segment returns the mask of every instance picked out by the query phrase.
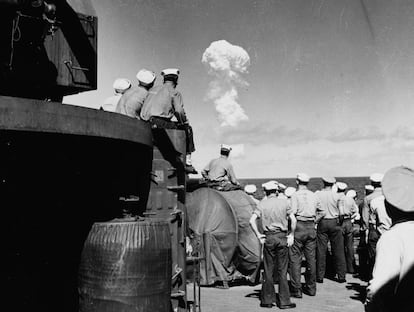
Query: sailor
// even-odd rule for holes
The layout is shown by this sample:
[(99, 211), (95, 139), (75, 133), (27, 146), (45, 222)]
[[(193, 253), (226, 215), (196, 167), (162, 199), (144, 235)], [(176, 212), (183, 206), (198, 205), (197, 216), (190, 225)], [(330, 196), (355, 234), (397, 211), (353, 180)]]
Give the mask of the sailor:
[(348, 186), (343, 182), (337, 182), (338, 198), (338, 204), (342, 207), (339, 209), (343, 211), (343, 218), (342, 229), (344, 244), (344, 248), (346, 263), (347, 273), (353, 274), (355, 273), (353, 265), (354, 259), (353, 228), (353, 224), (352, 220), (358, 215), (358, 208), (353, 198), (344, 194)]
[(251, 198), (256, 205), (259, 203), (259, 200), (256, 199), (255, 196), (254, 196), (257, 190), (257, 189), (256, 185), (252, 184), (249, 184), (244, 187), (244, 189), (245, 193)]
[(353, 189), (348, 189), (345, 194), (346, 196), (350, 197), (355, 200), (356, 200), (357, 194), (355, 190)]
[(350, 189), (346, 192), (346, 196), (347, 196), (353, 199), (357, 208), (357, 209), (356, 213), (353, 214), (351, 218), (351, 222), (354, 223), (355, 221), (359, 221), (360, 219), (359, 209), (357, 203), (357, 193), (354, 189)]
[(122, 96), (127, 90), (131, 88), (131, 84), (130, 80), (123, 78), (117, 78), (113, 83), (114, 95), (106, 99), (102, 105), (100, 109), (111, 112), (115, 112), (117, 105), (120, 100)]
[(373, 192), (374, 191), (374, 187), (370, 184), (368, 185), (366, 185), (364, 186), (366, 194), (365, 195), (367, 196)]
[[(263, 252), (264, 272), (261, 293), (261, 307), (271, 308), (275, 299), (275, 290), (273, 278), (275, 261), (277, 258), (277, 262), (279, 277), (279, 298), (276, 302), (277, 306), (282, 309), (295, 308), (296, 304), (291, 302), (290, 297), (290, 293), (287, 278), (288, 262), (289, 258), (288, 253), (288, 248), (293, 245), (296, 225), (296, 219), (286, 199), (277, 198), (277, 184), (273, 182), (269, 181), (264, 186), (267, 198), (260, 202), (250, 219), (250, 223), (254, 232), (260, 241), (264, 246)], [(257, 219), (261, 219), (264, 231), (264, 235), (260, 233), (256, 222)], [(288, 222), (289, 218), (291, 223), (290, 230), (288, 227)]]
[(136, 75), (138, 82), (138, 86), (133, 86), (123, 94), (116, 107), (116, 112), (135, 118), (140, 119), (140, 112), (144, 102), (148, 94), (148, 90), (152, 88), (154, 84), (156, 78), (155, 73), (146, 69), (141, 69)]
[(287, 186), (279, 182), (277, 182), (278, 188), (278, 197), (283, 199), (287, 199), (287, 197), (284, 193), (285, 189), (286, 191)]
[[(290, 272), (291, 278), (291, 287), (292, 285), (291, 295), (296, 298), (302, 298), (302, 292), (311, 296), (315, 296), (316, 292), (316, 233), (315, 224), (322, 216), (321, 205), (318, 197), (311, 191), (307, 187), (311, 177), (304, 173), (298, 173), (296, 178), (297, 190), (291, 197), (291, 201), (292, 213), (296, 216), (297, 222), (295, 233), (294, 244), (289, 250), (291, 268)], [(305, 285), (301, 288), (301, 268), (303, 255), (305, 256), (306, 262)]]
[[(191, 162), (191, 153), (195, 151), (195, 148), (193, 138), (193, 133), (185, 112), (181, 93), (176, 89), (180, 72), (177, 68), (169, 68), (164, 70), (160, 73), (163, 77), (163, 84), (152, 88), (149, 92), (149, 94), (144, 103), (140, 113), (141, 119), (151, 122), (153, 128), (159, 128), (182, 129), (186, 132), (186, 173), (195, 174), (197, 173)], [(173, 117), (177, 118), (177, 122), (172, 122)]]
[(326, 270), (326, 256), (328, 239), (330, 241), (332, 253), (335, 265), (335, 271), (338, 283), (345, 283), (346, 266), (342, 230), (342, 224), (343, 212), (339, 210), (338, 201), (338, 194), (332, 191), (332, 187), (337, 180), (333, 177), (322, 177), (324, 188), (316, 193), (321, 203), (321, 209), (324, 213), (324, 217), (320, 221), (317, 227), (317, 283), (323, 283)]
[(288, 199), (289, 200), (296, 191), (296, 188), (290, 186), (288, 187), (284, 190), (284, 194)]
[(371, 185), (374, 187), (374, 191), (364, 199), (363, 213), (365, 228), (368, 229), (367, 241), (368, 263), (368, 275), (371, 277), (372, 272), (375, 261), (376, 247), (377, 241), (384, 232), (390, 228), (391, 224), (391, 220), (386, 212), (384, 198), (382, 191), (381, 182), (384, 174), (375, 173), (370, 176)]
[(365, 199), (369, 195), (374, 191), (374, 187), (370, 184), (364, 186), (365, 193), (364, 198), (359, 204), (359, 210), (360, 218), (358, 222), (360, 228), (359, 231), (359, 238), (360, 236), (359, 243), (357, 248), (358, 256), (358, 277), (367, 282), (370, 278), (371, 272), (369, 267), (367, 243), (368, 239), (368, 224), (364, 223), (364, 219), (368, 220), (368, 211), (365, 212), (366, 216), (364, 217), (364, 205)]
[(206, 167), (202, 170), (202, 176), (206, 179), (209, 186), (217, 189), (218, 190), (227, 191), (231, 190), (240, 189), (240, 185), (236, 178), (232, 165), (228, 158), (232, 149), (229, 145), (221, 144), (220, 149), (220, 157), (214, 159), (210, 161)]
[(377, 250), (374, 270), (372, 279), (369, 283), (367, 290), (366, 311), (382, 312), (387, 311), (411, 312), (414, 310), (413, 299), (414, 275), (414, 249), (413, 245), (414, 229), (414, 170), (407, 167), (400, 166), (391, 169), (386, 172), (382, 181), (382, 189), (385, 199), (385, 204), (387, 212), (392, 220), (392, 227), (381, 236), (377, 244)]

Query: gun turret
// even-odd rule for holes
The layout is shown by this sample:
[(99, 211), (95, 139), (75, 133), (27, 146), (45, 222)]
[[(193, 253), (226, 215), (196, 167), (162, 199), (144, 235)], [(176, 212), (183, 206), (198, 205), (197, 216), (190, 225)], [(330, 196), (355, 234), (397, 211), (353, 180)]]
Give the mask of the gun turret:
[(96, 89), (97, 85), (97, 17), (75, 11), (73, 7), (79, 8), (79, 3), (75, 1), (55, 0), (0, 0), (0, 94), (21, 97), (62, 102), (63, 96)]

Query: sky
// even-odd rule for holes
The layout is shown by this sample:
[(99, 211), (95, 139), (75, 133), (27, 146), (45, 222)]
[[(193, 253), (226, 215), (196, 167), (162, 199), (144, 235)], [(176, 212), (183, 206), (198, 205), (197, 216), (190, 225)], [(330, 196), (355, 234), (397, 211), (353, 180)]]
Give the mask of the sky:
[(90, 0), (98, 20), (98, 89), (64, 98), (64, 103), (99, 108), (105, 99), (113, 94), (112, 83), (117, 78), (127, 78), (136, 83), (135, 74), (143, 67), (159, 73), (166, 68), (180, 68), (180, 76), (177, 88), (182, 94), (186, 112), (194, 131), (196, 150), (192, 156), (194, 167), (200, 171), (213, 158), (218, 157), (220, 144), (230, 144), (233, 148), (230, 158), (238, 178), (294, 177), (298, 172), (305, 172), (311, 176), (366, 176), (400, 165), (414, 166), (414, 1), (405, 0), (146, 0)]

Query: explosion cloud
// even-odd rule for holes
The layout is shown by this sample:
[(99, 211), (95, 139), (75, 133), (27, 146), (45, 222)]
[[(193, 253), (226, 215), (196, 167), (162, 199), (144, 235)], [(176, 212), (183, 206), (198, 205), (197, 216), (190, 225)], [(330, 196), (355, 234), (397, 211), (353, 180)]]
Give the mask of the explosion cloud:
[(235, 127), (242, 121), (248, 120), (248, 116), (238, 102), (238, 92), (237, 88), (248, 86), (248, 83), (243, 79), (242, 74), (246, 74), (250, 63), (250, 58), (248, 54), (242, 47), (231, 44), (225, 40), (213, 41), (208, 48), (203, 52), (202, 61), (206, 66), (210, 75), (214, 77), (214, 80), (210, 82), (209, 88), (207, 95), (207, 100), (213, 100), (222, 127), (223, 126), (230, 126)]

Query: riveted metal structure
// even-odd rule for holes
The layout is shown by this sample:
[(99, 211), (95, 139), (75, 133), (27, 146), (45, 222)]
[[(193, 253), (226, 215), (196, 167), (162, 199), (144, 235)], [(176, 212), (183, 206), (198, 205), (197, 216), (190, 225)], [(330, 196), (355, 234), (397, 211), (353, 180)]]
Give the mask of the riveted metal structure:
[(0, 154), (2, 160), (0, 164), (0, 202), (4, 223), (1, 228), (4, 239), (2, 255), (5, 272), (4, 279), (7, 283), (3, 295), (4, 305), (15, 311), (37, 310), (46, 311), (78, 311), (77, 275), (82, 248), (89, 231), (94, 223), (106, 221), (119, 217), (125, 208), (118, 198), (133, 195), (139, 199), (138, 203), (128, 210), (141, 215), (145, 210), (150, 184), (153, 150), (151, 129), (148, 124), (120, 115), (97, 110), (56, 103), (10, 97), (0, 97)]
[(145, 215), (156, 218), (160, 218), (165, 220), (169, 220), (170, 225), (172, 253), (172, 307), (177, 311), (187, 311), (186, 276), (186, 228), (187, 224), (185, 203), (186, 189), (186, 180), (187, 176), (184, 169), (186, 150), (186, 139), (184, 130), (155, 128), (153, 131), (154, 142), (152, 172), (152, 178), (149, 198)]

